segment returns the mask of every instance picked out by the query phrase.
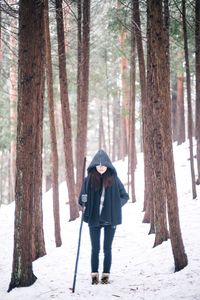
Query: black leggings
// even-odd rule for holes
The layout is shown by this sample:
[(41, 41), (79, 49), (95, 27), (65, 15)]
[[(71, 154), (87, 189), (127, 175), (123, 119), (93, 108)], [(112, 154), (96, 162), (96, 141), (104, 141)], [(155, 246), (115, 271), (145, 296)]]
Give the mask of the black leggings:
[(113, 239), (115, 234), (116, 226), (113, 226), (108, 225), (104, 226), (101, 226), (89, 227), (91, 243), (92, 248), (91, 255), (91, 266), (92, 272), (98, 272), (99, 262), (100, 242), (101, 228), (104, 228), (104, 242), (103, 247), (104, 253), (103, 272), (106, 273), (110, 273), (111, 264), (112, 260), (112, 245)]

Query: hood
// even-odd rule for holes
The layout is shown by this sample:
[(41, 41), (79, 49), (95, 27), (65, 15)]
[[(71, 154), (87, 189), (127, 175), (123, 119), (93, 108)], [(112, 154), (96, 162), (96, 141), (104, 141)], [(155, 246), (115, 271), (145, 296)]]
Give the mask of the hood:
[(106, 166), (108, 168), (114, 173), (116, 174), (117, 173), (115, 168), (112, 163), (109, 157), (105, 151), (103, 150), (99, 150), (95, 155), (92, 160), (87, 169), (88, 171), (88, 172), (92, 169), (96, 167), (96, 166), (101, 164), (102, 165)]

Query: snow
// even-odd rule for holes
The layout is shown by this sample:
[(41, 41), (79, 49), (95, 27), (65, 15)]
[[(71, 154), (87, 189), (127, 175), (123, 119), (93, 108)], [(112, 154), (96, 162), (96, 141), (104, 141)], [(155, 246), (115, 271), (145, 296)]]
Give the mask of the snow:
[[(197, 186), (198, 199), (192, 199), (188, 143), (178, 146), (174, 145), (174, 155), (176, 163), (176, 173), (179, 204), (179, 212), (182, 235), (185, 248), (188, 258), (188, 266), (178, 272), (174, 273), (174, 263), (170, 241), (167, 241), (153, 249), (154, 235), (148, 235), (149, 225), (142, 223), (143, 215), (142, 209), (143, 205), (143, 192), (144, 186), (143, 175), (142, 154), (138, 154), (138, 164), (136, 172), (136, 193), (137, 201), (134, 205), (131, 201), (123, 207), (123, 224), (117, 227), (116, 235), (113, 245), (113, 262), (111, 272), (111, 284), (93, 286), (90, 282), (90, 243), (87, 224), (83, 223), (83, 228), (75, 294), (71, 291), (73, 280), (80, 222), (80, 218), (73, 222), (69, 222), (69, 208), (67, 203), (67, 192), (65, 183), (61, 184), (60, 189), (61, 222), (62, 246), (58, 248), (55, 247), (52, 208), (52, 191), (47, 192), (43, 197), (44, 227), (47, 255), (39, 259), (33, 263), (34, 273), (38, 278), (34, 285), (24, 288), (16, 288), (7, 293), (11, 275), (13, 248), (14, 204), (2, 205), (0, 211), (0, 300), (47, 300), (52, 299), (65, 300), (70, 298), (75, 300), (84, 299), (93, 299), (97, 300), (104, 299), (143, 300), (200, 299), (200, 236), (199, 232), (200, 208), (200, 187)], [(127, 183), (127, 160), (114, 163), (122, 182)], [(100, 271), (101, 271), (103, 257), (101, 252)]]

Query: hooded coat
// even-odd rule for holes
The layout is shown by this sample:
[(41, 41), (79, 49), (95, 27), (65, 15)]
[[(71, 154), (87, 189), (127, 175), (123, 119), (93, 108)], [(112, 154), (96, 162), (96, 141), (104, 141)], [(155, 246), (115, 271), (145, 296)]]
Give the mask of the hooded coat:
[[(114, 226), (118, 225), (122, 223), (122, 206), (129, 200), (129, 196), (124, 187), (124, 186), (118, 177), (116, 170), (106, 152), (100, 149), (95, 155), (87, 169), (88, 175), (85, 179), (83, 184), (79, 198), (79, 204), (83, 206), (82, 197), (83, 194), (87, 194), (87, 201), (85, 204), (85, 208), (83, 220), (88, 223), (89, 226), (110, 225)], [(105, 188), (105, 192), (104, 203), (103, 208), (101, 214), (99, 213), (101, 193), (97, 190), (93, 189), (90, 182), (91, 172), (94, 168), (100, 164), (107, 167), (111, 172), (113, 176), (113, 181), (111, 186)]]

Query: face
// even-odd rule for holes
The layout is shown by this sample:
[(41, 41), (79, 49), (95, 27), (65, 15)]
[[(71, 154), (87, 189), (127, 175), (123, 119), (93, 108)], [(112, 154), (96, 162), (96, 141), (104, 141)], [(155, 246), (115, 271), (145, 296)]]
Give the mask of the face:
[(101, 165), (100, 165), (96, 166), (97, 173), (98, 171), (100, 174), (104, 174), (106, 172), (107, 168), (108, 167)]

